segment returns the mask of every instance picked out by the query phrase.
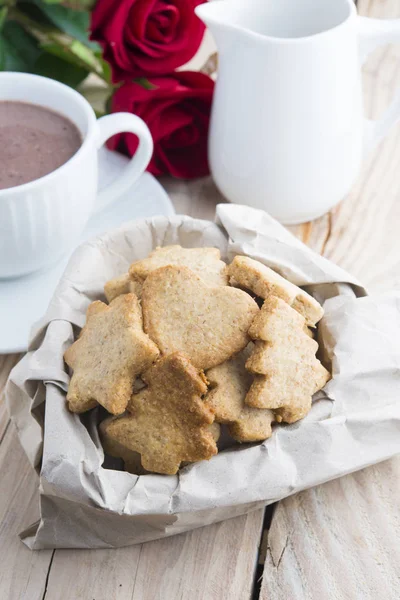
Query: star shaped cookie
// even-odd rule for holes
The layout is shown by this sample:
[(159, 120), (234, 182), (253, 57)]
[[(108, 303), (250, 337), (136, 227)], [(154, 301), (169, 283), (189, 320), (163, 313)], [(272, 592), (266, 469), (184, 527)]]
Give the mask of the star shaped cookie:
[(79, 338), (64, 354), (65, 361), (73, 370), (67, 396), (68, 407), (73, 412), (82, 413), (99, 403), (112, 414), (120, 414), (124, 412), (131, 396), (133, 383), (136, 377), (150, 366), (158, 356), (160, 350), (143, 331), (141, 309), (137, 297), (133, 294), (127, 294), (118, 297), (108, 306), (98, 301), (91, 304), (88, 310), (86, 323)]
[(128, 273), (125, 274), (120, 276), (106, 282), (104, 286), (104, 291), (106, 298), (109, 303), (117, 297), (123, 294), (131, 293), (135, 293), (139, 299), (141, 296), (141, 289), (142, 287), (140, 283), (131, 280)]

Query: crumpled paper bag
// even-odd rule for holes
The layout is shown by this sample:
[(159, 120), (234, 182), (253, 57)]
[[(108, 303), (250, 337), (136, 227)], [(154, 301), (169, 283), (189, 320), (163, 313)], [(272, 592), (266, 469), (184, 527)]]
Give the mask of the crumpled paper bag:
[[(134, 222), (79, 247), (73, 255), (43, 319), (34, 327), (29, 352), (13, 370), (7, 389), (8, 408), (30, 463), (40, 472), (40, 520), (20, 535), (29, 548), (84, 548), (119, 547), (172, 535), (246, 513), (305, 489), (383, 460), (400, 451), (400, 296), (393, 294), (377, 297), (369, 296), (354, 278), (305, 246), (265, 213), (242, 206), (220, 205), (217, 209), (217, 224), (181, 216), (155, 218)], [(184, 467), (176, 476), (149, 475), (139, 476), (102, 467), (104, 456), (97, 432), (98, 408), (81, 418), (67, 411), (65, 399), (69, 378), (62, 356), (85, 322), (85, 312), (90, 302), (103, 297), (103, 285), (109, 279), (126, 271), (131, 261), (145, 257), (156, 245), (219, 246), (225, 259), (230, 260), (238, 253), (255, 258), (278, 270), (295, 284), (304, 286), (324, 303), (326, 314), (318, 329), (325, 361), (332, 366), (333, 378), (315, 398), (312, 410), (305, 419), (292, 425), (277, 425), (271, 438), (260, 444), (236, 445), (221, 452), (210, 460)]]

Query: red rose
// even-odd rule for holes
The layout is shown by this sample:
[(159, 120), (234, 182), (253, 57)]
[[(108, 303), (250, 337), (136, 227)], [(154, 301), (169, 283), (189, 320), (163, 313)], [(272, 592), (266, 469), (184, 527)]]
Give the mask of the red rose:
[(205, 28), (203, 24), (194, 12), (194, 8), (206, 0), (98, 0), (91, 14), (91, 39), (99, 42), (103, 48), (104, 57), (111, 65), (114, 82), (134, 77), (167, 74), (189, 61), (195, 54), (201, 42)]
[[(149, 79), (151, 89), (147, 89), (137, 82), (126, 83), (115, 92), (112, 102), (112, 112), (131, 112), (142, 118), (147, 124), (153, 137), (155, 148), (148, 170), (155, 175), (168, 173), (179, 178), (191, 178), (203, 176), (209, 173), (207, 154), (207, 146), (210, 112), (214, 83), (210, 77), (199, 72), (177, 72), (169, 76)], [(137, 136), (127, 133), (114, 136), (109, 142), (109, 147), (133, 155), (137, 148), (138, 143)]]

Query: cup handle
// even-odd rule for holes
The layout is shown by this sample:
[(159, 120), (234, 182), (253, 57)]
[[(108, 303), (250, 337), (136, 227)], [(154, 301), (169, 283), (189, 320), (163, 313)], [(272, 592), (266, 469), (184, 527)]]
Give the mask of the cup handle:
[[(400, 19), (383, 20), (364, 17), (358, 17), (358, 28), (360, 40), (360, 52), (362, 65), (373, 50), (380, 46), (396, 42), (400, 42)], [(389, 132), (393, 125), (397, 123), (400, 118), (400, 89), (399, 89), (390, 105), (381, 118), (375, 121), (366, 119), (365, 128), (365, 150), (368, 154), (378, 145)]]
[(99, 130), (97, 138), (97, 147), (100, 148), (109, 138), (118, 133), (124, 132), (133, 133), (137, 135), (139, 139), (139, 144), (138, 149), (121, 175), (104, 188), (99, 191), (94, 212), (99, 212), (112, 202), (117, 199), (142, 175), (150, 161), (153, 151), (153, 142), (151, 134), (147, 126), (143, 120), (137, 116), (127, 113), (120, 112), (101, 117), (97, 122)]

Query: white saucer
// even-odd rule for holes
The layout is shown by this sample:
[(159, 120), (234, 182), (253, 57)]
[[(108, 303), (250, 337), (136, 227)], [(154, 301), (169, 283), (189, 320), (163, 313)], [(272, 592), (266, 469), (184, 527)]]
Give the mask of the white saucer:
[[(57, 284), (73, 251), (51, 268), (16, 279), (0, 280), (0, 354), (26, 351), (31, 326), (44, 314)], [(150, 217), (156, 215), (174, 215), (174, 209), (165, 191), (152, 175), (144, 173), (135, 185), (117, 201), (91, 219), (82, 235), (80, 243), (85, 241), (110, 229), (116, 228), (123, 223), (132, 219)], [(100, 188), (116, 177), (124, 167), (128, 159), (116, 153), (101, 148), (99, 160)]]

